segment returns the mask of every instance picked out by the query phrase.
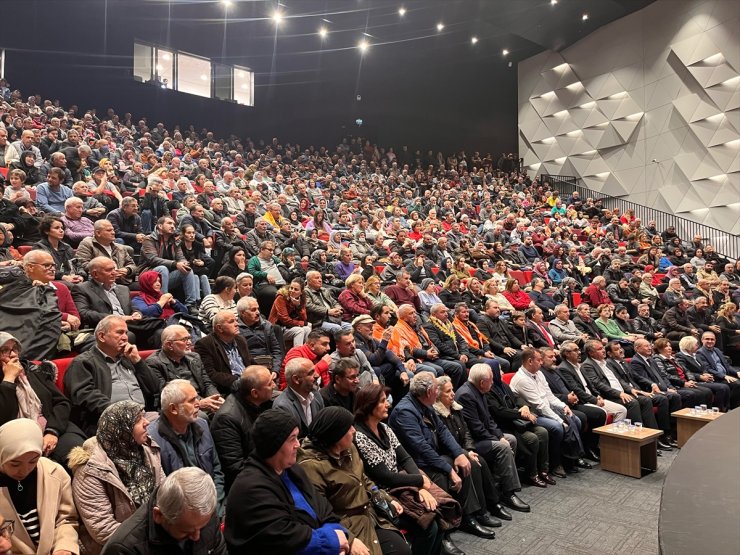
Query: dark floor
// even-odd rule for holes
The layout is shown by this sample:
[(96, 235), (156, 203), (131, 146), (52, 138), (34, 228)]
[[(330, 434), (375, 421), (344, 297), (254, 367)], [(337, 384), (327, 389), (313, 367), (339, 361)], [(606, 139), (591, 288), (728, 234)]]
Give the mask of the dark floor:
[(558, 480), (558, 484), (544, 489), (525, 486), (519, 496), (533, 508), (531, 513), (513, 512), (514, 519), (496, 530), (496, 540), (486, 540), (459, 532), (453, 534), (453, 540), (468, 555), (498, 554), (567, 555), (656, 555), (658, 551), (658, 514), (664, 478), (678, 451), (674, 450), (658, 458), (658, 470), (639, 480), (600, 470), (599, 466)]

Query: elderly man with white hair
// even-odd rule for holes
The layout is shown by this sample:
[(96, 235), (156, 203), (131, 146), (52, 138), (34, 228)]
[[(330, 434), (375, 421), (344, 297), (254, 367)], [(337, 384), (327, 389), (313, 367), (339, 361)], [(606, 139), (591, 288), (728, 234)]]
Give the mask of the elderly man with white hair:
[(132, 553), (144, 555), (166, 554), (184, 552), (180, 546), (187, 545), (189, 553), (207, 553), (211, 555), (227, 555), (228, 551), (220, 529), (220, 520), (217, 513), (218, 501), (216, 488), (212, 479), (205, 471), (195, 467), (188, 467), (177, 470), (168, 476), (151, 497), (149, 502), (143, 505), (115, 531), (103, 550), (103, 555), (128, 555)]
[(160, 417), (146, 428), (150, 436), (160, 448), (161, 463), (165, 474), (170, 474), (177, 469), (185, 467), (199, 467), (213, 478), (217, 492), (219, 507), (219, 514), (223, 516), (225, 495), (224, 488), (224, 477), (207, 420), (199, 416), (200, 402), (198, 393), (190, 382), (184, 379), (174, 379), (164, 386), (160, 395), (161, 403)]

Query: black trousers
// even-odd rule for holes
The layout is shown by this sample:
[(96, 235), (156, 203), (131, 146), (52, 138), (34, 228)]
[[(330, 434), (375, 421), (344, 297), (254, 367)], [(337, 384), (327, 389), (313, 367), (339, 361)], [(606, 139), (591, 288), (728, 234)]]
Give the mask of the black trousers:
[(713, 396), (710, 389), (699, 386), (695, 388), (686, 388), (688, 387), (677, 388), (677, 391), (681, 399), (682, 407), (692, 407), (704, 404), (711, 407)]
[(547, 430), (541, 426), (534, 425), (528, 430), (524, 432), (511, 432), (517, 439), (517, 448), (516, 457), (521, 465), (525, 468), (526, 476), (533, 477), (541, 472), (547, 472), (548, 470), (549, 436)]
[[(471, 471), (468, 477), (460, 476), (462, 480), (462, 486), (459, 492), (452, 491), (449, 475), (429, 468), (423, 469), (429, 478), (437, 485), (457, 500), (461, 506), (463, 515), (470, 516), (477, 514), (496, 506), (499, 500), (493, 477), (485, 461), (480, 458), (480, 465), (471, 460)], [(443, 455), (443, 458), (452, 465), (452, 458)]]
[(412, 550), (401, 534), (397, 531), (376, 527), (376, 533), (381, 550), (384, 555), (412, 555)]

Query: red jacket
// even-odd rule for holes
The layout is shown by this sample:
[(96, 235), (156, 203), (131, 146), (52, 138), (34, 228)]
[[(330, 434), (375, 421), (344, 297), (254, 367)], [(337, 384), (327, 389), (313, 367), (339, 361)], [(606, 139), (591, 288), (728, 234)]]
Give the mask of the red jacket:
[(286, 354), (281, 365), (279, 380), (279, 389), (284, 390), (287, 385), (285, 378), (285, 365), (291, 360), (297, 358), (305, 358), (314, 363), (314, 368), (321, 378), (322, 385), (328, 385), (330, 382), (329, 365), (318, 357), (310, 348), (308, 345), (304, 344), (290, 349)]
[(373, 302), (368, 298), (363, 298), (348, 289), (344, 289), (338, 296), (338, 301), (344, 310), (343, 317), (344, 320), (350, 322), (357, 316), (363, 314), (370, 314), (370, 312), (373, 307)]
[(515, 309), (520, 311), (525, 310), (529, 307), (533, 300), (528, 296), (526, 292), (520, 290), (515, 293), (512, 291), (504, 291), (503, 295), (511, 304)]
[(606, 290), (604, 289), (598, 289), (595, 285), (591, 284), (583, 290), (584, 301), (591, 305), (593, 307), (597, 307), (602, 304), (613, 304)]

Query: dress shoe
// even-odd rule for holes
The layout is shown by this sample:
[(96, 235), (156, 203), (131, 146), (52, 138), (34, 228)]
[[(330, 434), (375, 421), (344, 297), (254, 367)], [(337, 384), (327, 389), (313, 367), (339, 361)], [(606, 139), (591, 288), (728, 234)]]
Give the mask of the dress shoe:
[(562, 466), (559, 466), (549, 472), (549, 474), (553, 475), (560, 478), (566, 478), (567, 476), (565, 471)]
[(565, 469), (567, 474), (574, 474), (579, 473), (579, 470), (575, 463), (568, 465)]
[(465, 517), (460, 527), (460, 530), (469, 534), (486, 539), (495, 539), (495, 533), (493, 529), (480, 525), (473, 517)]
[(531, 477), (527, 478), (527, 483), (535, 487), (546, 488), (547, 484), (541, 477), (536, 475), (536, 476)]
[(506, 496), (501, 499), (501, 503), (503, 504), (511, 509), (522, 512), (530, 512), (531, 509), (529, 505), (525, 503), (513, 492), (510, 496), (506, 497)]
[(586, 454), (586, 458), (587, 458), (595, 462), (600, 462), (600, 456), (597, 450), (598, 449), (587, 449)]
[(465, 555), (465, 553), (457, 547), (451, 539), (446, 538), (442, 540), (441, 545), (440, 555)]
[(539, 475), (540, 479), (549, 485), (556, 485), (556, 480), (546, 472), (541, 472)]
[(593, 467), (594, 466), (587, 462), (582, 458), (579, 458), (576, 463), (575, 466), (579, 468), (588, 469), (592, 469)]
[(502, 521), (496, 518), (487, 512), (484, 512), (475, 516), (476, 521), (483, 526), (489, 528), (497, 528), (502, 526)]
[(511, 514), (508, 510), (499, 503), (491, 511), (492, 515), (499, 519), (504, 520), (511, 521), (513, 518)]
[(667, 443), (672, 447), (678, 449), (679, 447), (677, 441), (671, 436), (669, 436), (665, 439), (667, 439)]
[(670, 444), (668, 444), (664, 438), (661, 438), (657, 440), (657, 445), (660, 450), (665, 451), (672, 451), (673, 449)]

